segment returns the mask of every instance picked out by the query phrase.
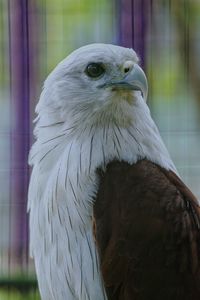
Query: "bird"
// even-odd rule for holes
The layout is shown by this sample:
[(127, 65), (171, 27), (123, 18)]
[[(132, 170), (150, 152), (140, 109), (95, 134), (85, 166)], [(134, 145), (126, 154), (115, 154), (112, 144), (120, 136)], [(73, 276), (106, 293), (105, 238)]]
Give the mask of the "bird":
[(28, 204), (30, 235), (30, 254), (34, 260), (40, 293), (42, 300), (150, 300), (200, 300), (200, 207), (197, 199), (181, 179), (152, 117), (147, 103), (148, 91), (147, 77), (140, 66), (139, 57), (133, 49), (111, 44), (95, 43), (83, 46), (75, 50), (59, 63), (46, 79), (37, 105), (34, 134), (36, 139), (29, 153), (29, 163), (32, 167), (28, 196)]

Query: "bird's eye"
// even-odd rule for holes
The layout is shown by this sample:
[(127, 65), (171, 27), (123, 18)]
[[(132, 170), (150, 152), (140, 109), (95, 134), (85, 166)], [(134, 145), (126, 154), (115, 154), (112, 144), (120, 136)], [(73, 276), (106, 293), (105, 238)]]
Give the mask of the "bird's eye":
[(89, 63), (91, 64), (87, 64), (89, 65), (87, 66), (85, 71), (88, 76), (92, 78), (97, 78), (104, 74), (105, 72), (105, 70), (101, 63)]

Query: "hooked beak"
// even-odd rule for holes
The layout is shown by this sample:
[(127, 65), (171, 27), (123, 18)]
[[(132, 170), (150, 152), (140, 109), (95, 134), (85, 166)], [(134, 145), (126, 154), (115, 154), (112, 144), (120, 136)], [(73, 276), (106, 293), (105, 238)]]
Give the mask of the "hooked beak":
[(99, 88), (103, 88), (103, 87), (107, 88), (108, 87), (112, 87), (117, 90), (132, 90), (141, 91), (143, 97), (146, 102), (148, 91), (148, 85), (146, 76), (142, 69), (138, 66), (140, 65), (135, 64), (132, 69), (122, 80), (116, 81), (112, 80), (105, 83), (99, 86)]

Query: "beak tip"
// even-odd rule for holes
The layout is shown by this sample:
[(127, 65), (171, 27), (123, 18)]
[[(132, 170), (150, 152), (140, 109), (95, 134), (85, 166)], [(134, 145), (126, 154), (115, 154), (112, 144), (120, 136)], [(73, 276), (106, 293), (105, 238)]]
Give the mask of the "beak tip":
[(145, 74), (141, 67), (137, 64), (135, 64), (131, 72), (127, 75), (127, 79), (130, 84), (132, 85), (133, 89), (137, 89), (141, 91), (143, 99), (146, 101), (147, 100), (148, 90), (148, 82)]

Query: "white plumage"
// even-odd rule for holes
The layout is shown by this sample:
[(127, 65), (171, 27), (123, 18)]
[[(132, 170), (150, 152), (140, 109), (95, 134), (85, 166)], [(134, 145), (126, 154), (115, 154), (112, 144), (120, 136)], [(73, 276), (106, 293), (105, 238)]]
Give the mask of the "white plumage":
[[(41, 296), (43, 300), (95, 300), (107, 299), (105, 293), (99, 267), (98, 257), (92, 231), (92, 206), (98, 187), (98, 177), (95, 170), (99, 167), (106, 168), (106, 164), (115, 159), (133, 163), (142, 158), (146, 158), (168, 169), (176, 170), (163, 143), (140, 91), (129, 91), (107, 88), (98, 88), (110, 80), (120, 80), (123, 72), (123, 68), (129, 61), (133, 62), (133, 67), (139, 62), (134, 50), (112, 45), (98, 44), (93, 44), (81, 48), (75, 51), (60, 63), (47, 78), (36, 110), (37, 115), (35, 131), (36, 141), (30, 152), (30, 163), (33, 167), (29, 190), (28, 208), (30, 213), (30, 248), (31, 254), (34, 258)], [(92, 62), (103, 64), (106, 73), (98, 78), (91, 78), (86, 74), (85, 69)]]

